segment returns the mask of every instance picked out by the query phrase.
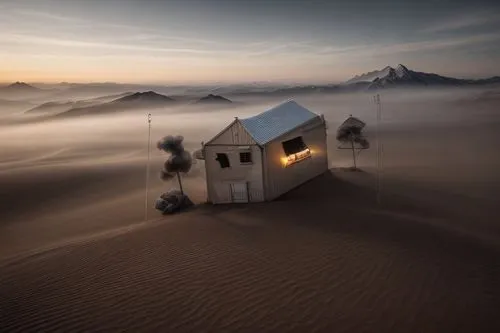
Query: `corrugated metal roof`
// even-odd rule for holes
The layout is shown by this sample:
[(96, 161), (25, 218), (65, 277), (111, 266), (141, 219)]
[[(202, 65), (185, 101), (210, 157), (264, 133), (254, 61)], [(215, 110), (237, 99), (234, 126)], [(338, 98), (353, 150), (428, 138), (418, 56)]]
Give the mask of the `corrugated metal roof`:
[(263, 145), (284, 134), (304, 123), (318, 116), (318, 115), (310, 111), (292, 100), (289, 100), (264, 112), (252, 117), (240, 120), (244, 127), (255, 140), (258, 144)]

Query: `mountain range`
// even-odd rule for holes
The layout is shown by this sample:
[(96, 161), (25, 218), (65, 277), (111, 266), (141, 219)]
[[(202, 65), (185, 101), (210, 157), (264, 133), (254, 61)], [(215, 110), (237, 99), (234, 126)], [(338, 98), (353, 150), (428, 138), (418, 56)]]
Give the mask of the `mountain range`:
[[(57, 117), (79, 116), (91, 114), (101, 114), (117, 112), (121, 112), (129, 110), (141, 109), (143, 110), (148, 109), (161, 108), (176, 105), (179, 101), (168, 96), (151, 91), (146, 92), (126, 93), (115, 99), (109, 100), (111, 96), (106, 96), (87, 100), (71, 102), (51, 102), (43, 104), (27, 111), (27, 113), (42, 113)], [(196, 103), (231, 103), (233, 102), (222, 96), (210, 94), (196, 101)]]
[(44, 103), (30, 109), (24, 113), (37, 114), (45, 114), (62, 112), (70, 110), (70, 109), (88, 107), (98, 105), (104, 103), (110, 102), (118, 99), (132, 94), (131, 92), (121, 93), (122, 94), (104, 96), (100, 97), (83, 100), (71, 101), (53, 101)]
[(139, 92), (128, 94), (108, 102), (101, 103), (85, 106), (78, 106), (78, 101), (74, 104), (75, 106), (63, 112), (57, 114), (56, 116), (77, 116), (91, 114), (100, 114), (126, 111), (132, 109), (142, 109), (159, 108), (171, 105), (177, 101), (167, 96), (150, 91), (145, 92)]
[[(42, 89), (23, 82), (17, 82), (0, 88), (0, 98), (7, 100), (20, 100), (41, 103), (53, 100), (59, 101), (82, 97), (87, 98), (82, 103), (70, 102), (51, 102), (54, 104), (40, 105), (40, 109), (77, 109), (82, 113), (84, 108), (103, 107), (108, 111), (117, 108), (120, 103), (132, 106), (142, 104), (150, 106), (173, 103), (174, 101), (191, 100), (197, 95), (209, 92), (206, 96), (199, 99), (194, 103), (230, 103), (228, 99), (214, 93), (236, 96), (240, 95), (267, 96), (273, 95), (287, 97), (300, 94), (315, 93), (329, 93), (367, 91), (398, 88), (466, 87), (500, 85), (500, 76), (495, 76), (483, 79), (462, 79), (443, 76), (433, 73), (428, 73), (411, 70), (400, 64), (394, 68), (389, 65), (381, 69), (358, 75), (340, 84), (302, 85), (273, 85), (266, 83), (241, 84), (212, 87), (208, 86), (154, 86), (108, 83), (77, 84), (67, 83), (46, 86)], [(105, 104), (97, 105), (96, 101), (88, 101), (94, 96), (108, 93), (125, 99), (105, 100)], [(131, 90), (147, 92), (124, 93)], [(175, 100), (165, 95), (177, 95)]]
[(495, 76), (484, 79), (461, 79), (442, 76), (437, 74), (414, 71), (401, 64), (395, 68), (387, 66), (380, 70), (373, 71), (356, 76), (342, 83), (338, 84), (308, 85), (300, 85), (284, 87), (279, 87), (262, 92), (249, 91), (247, 92), (241, 91), (236, 94), (241, 95), (258, 95), (267, 94), (285, 96), (308, 93), (326, 93), (371, 91), (375, 90), (399, 88), (430, 88), (434, 87), (438, 88), (447, 87), (468, 87), (492, 85), (500, 85), (500, 76)]

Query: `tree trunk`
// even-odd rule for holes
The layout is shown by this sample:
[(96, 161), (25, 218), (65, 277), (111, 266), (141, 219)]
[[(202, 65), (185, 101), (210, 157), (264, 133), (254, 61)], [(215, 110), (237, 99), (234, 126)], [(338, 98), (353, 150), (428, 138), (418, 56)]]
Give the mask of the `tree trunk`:
[(181, 194), (184, 195), (183, 190), (182, 184), (179, 172), (177, 172), (177, 176), (180, 188)]
[(351, 136), (351, 145), (353, 157), (354, 167), (354, 169), (357, 169), (356, 161), (356, 157), (354, 145), (354, 141), (352, 135)]

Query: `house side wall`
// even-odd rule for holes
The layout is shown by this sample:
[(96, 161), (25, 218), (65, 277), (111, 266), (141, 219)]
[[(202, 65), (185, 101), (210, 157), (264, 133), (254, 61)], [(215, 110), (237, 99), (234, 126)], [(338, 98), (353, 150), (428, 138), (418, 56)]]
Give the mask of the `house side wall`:
[[(245, 146), (225, 145), (215, 145), (209, 144), (204, 146), (205, 164), (207, 175), (207, 189), (209, 201), (215, 204), (232, 202), (230, 184), (237, 182), (246, 182), (248, 187), (249, 202), (259, 202), (264, 201), (262, 170), (262, 151), (260, 147), (256, 145)], [(221, 168), (219, 163), (216, 159), (216, 153), (223, 153), (227, 154), (230, 164), (230, 168)], [(252, 155), (252, 164), (240, 164), (240, 158), (239, 153), (244, 151), (251, 151)]]
[[(267, 144), (264, 148), (264, 159), (266, 162), (264, 172), (266, 200), (272, 200), (287, 192), (301, 184), (323, 173), (328, 170), (326, 124), (322, 118), (318, 118), (313, 121), (309, 122), (287, 134)], [(311, 157), (286, 167), (283, 166), (282, 158), (286, 157), (281, 143), (294, 138), (298, 136), (302, 136), (305, 143), (311, 151)]]
[(248, 132), (247, 132), (239, 121), (235, 121), (235, 122), (212, 140), (206, 144), (215, 145), (248, 145), (257, 144)]

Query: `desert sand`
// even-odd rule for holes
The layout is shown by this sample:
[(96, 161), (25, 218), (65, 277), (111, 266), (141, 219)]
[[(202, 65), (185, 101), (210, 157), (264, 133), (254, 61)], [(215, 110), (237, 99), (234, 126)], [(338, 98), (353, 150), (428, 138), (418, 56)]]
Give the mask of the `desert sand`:
[[(337, 125), (351, 113), (368, 122), (367, 134), (374, 145), (374, 108), (368, 95), (303, 96), (296, 100), (317, 113), (324, 113), (329, 122), (329, 157), (332, 170), (271, 203), (213, 206), (206, 204), (203, 162), (196, 164), (192, 172), (184, 177), (186, 191), (198, 205), (186, 213), (163, 217), (151, 207), (156, 195), (177, 184), (162, 182), (157, 176), (166, 155), (152, 150), (148, 219), (144, 219), (147, 126), (144, 113), (22, 124), (4, 123), (1, 133), (0, 192), (0, 325), (3, 331), (155, 331), (178, 332), (492, 332), (500, 330), (500, 212), (500, 158), (497, 145), (500, 134), (499, 100), (479, 102), (473, 93), (384, 95), (381, 134), (384, 150), (382, 203), (377, 206), (375, 191), (375, 153), (374, 148), (359, 154), (360, 172), (349, 172), (350, 152), (337, 150), (334, 135)], [(167, 134), (184, 134), (188, 150), (198, 149), (201, 141), (208, 139), (233, 119), (261, 111), (272, 102), (249, 99), (245, 105), (222, 111), (213, 108), (154, 110), (152, 134), (154, 141)]]

